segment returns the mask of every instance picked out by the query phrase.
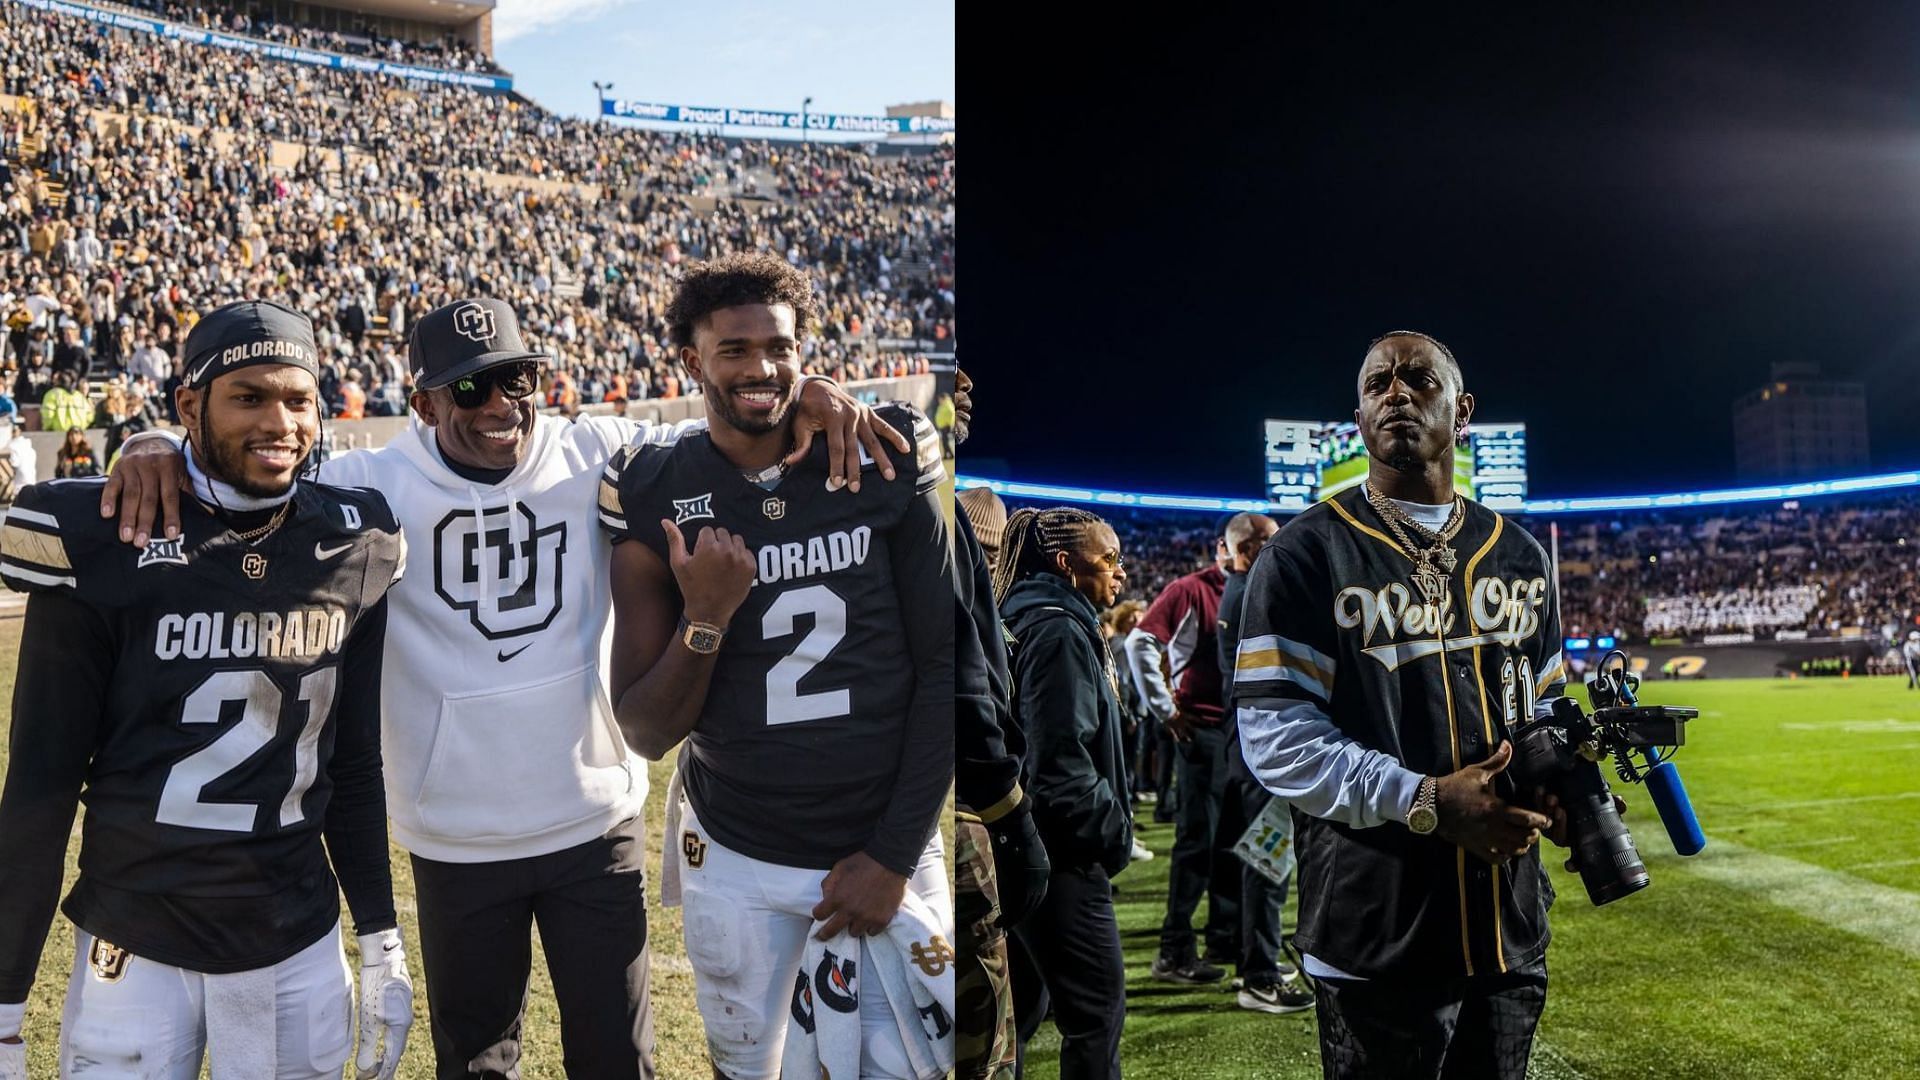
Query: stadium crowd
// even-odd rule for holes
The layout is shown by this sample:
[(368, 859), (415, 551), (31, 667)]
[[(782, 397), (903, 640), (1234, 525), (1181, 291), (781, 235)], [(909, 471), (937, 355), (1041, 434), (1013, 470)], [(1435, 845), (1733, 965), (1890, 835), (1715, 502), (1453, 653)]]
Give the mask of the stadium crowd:
[[(1662, 637), (1698, 638), (1706, 634), (1802, 631), (1817, 638), (1856, 628), (1892, 641), (1920, 623), (1920, 496), (1898, 495), (1841, 501), (1806, 502), (1794, 508), (1766, 507), (1516, 519), (1546, 545), (1552, 523), (1559, 526), (1563, 623), (1568, 636), (1610, 635), (1627, 644)], [(1212, 562), (1211, 516), (1183, 510), (1104, 509), (1100, 512), (1122, 540), (1129, 567), (1128, 596), (1150, 600), (1171, 581)]]
[(213, 31), (257, 38), (285, 46), (367, 56), (392, 62), (430, 66), (459, 71), (490, 73), (502, 70), (491, 60), (449, 34), (439, 42), (412, 41), (381, 36), (369, 29), (353, 34), (278, 21), (255, 4), (184, 4), (168, 0), (132, 0), (128, 6), (151, 13), (156, 17)]
[[(548, 405), (677, 396), (694, 391), (665, 340), (664, 302), (679, 263), (745, 250), (776, 251), (823, 283), (821, 335), (809, 343), (808, 370), (857, 379), (925, 371), (925, 357), (894, 343), (953, 339), (952, 152), (886, 158), (857, 147), (815, 145), (802, 152), (771, 144), (652, 132), (565, 119), (504, 95), (308, 67), (102, 28), (73, 17), (0, 5), (0, 78), (14, 101), (0, 119), (0, 185), (7, 229), (0, 236), (0, 310), (8, 321), (7, 386), (23, 404), (41, 400), (58, 369), (120, 377), (125, 391), (169, 398), (172, 359), (198, 311), (240, 296), (277, 298), (313, 316), (327, 358), (322, 387), (336, 416), (401, 414), (410, 388), (404, 354), (405, 329), (424, 312), (459, 295), (497, 295), (519, 311), (531, 345), (559, 356)], [(771, 176), (771, 198), (704, 199), (743, 190), (757, 176)], [(502, 175), (564, 182), (506, 190)]]
[[(1920, 497), (1897, 495), (1858, 500), (1808, 502), (1788, 509), (1779, 505), (1559, 519), (1564, 619), (1569, 635), (1612, 634), (1626, 641), (1645, 641), (1651, 637), (1796, 630), (1818, 637), (1856, 628), (1892, 639), (1896, 629), (1912, 629), (1920, 612)], [(1524, 522), (1544, 543), (1548, 521), (1537, 519)]]

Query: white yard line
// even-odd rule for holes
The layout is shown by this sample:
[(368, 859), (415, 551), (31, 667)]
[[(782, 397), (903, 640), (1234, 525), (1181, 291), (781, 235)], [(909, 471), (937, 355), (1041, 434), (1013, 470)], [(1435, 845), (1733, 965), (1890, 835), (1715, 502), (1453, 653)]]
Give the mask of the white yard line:
[(1842, 867), (1846, 871), (1851, 871), (1916, 865), (1920, 865), (1920, 858), (1909, 858), (1907, 859), (1889, 860), (1858, 863)]
[(1769, 851), (1776, 851), (1786, 849), (1825, 846), (1854, 842), (1858, 837), (1850, 836), (1831, 837), (1783, 843), (1771, 843), (1766, 845)]
[(1845, 873), (1744, 847), (1716, 837), (1700, 855), (1678, 864), (1688, 873), (1799, 914), (1834, 929), (1920, 959), (1920, 894), (1868, 881)]

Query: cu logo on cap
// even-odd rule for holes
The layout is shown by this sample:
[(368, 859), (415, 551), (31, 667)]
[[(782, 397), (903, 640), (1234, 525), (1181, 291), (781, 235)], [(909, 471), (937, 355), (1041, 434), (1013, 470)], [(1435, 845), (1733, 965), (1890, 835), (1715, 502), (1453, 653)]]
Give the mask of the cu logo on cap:
[(496, 335), (495, 314), (489, 309), (477, 303), (469, 303), (455, 310), (453, 317), (453, 324), (456, 332), (476, 342), (490, 342)]

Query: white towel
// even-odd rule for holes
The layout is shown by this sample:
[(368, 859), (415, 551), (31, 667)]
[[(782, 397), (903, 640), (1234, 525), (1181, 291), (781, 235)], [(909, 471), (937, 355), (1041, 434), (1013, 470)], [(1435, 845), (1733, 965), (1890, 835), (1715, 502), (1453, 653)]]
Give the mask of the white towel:
[(665, 805), (666, 809), (662, 849), (662, 868), (660, 877), (661, 903), (663, 908), (681, 907), (681, 866), (684, 856), (681, 851), (682, 813), (682, 765), (688, 750), (684, 747), (678, 756), (668, 786)]
[(955, 998), (954, 951), (949, 937), (952, 927), (942, 925), (932, 908), (919, 896), (908, 891), (899, 913), (883, 935), (868, 940), (868, 954), (885, 987), (917, 1080), (932, 1080), (953, 1071), (956, 1062), (953, 1033)]
[[(862, 940), (844, 932), (823, 943), (815, 937), (823, 923), (810, 927), (799, 975), (805, 987), (783, 1045), (781, 1080), (848, 1080), (860, 1077), (862, 1028), (857, 999), (862, 985), (884, 995), (898, 1025), (914, 1080), (937, 1080), (953, 1069), (955, 1061), (952, 1032), (954, 997), (953, 954), (948, 932), (925, 901), (910, 891), (884, 934)], [(810, 1029), (802, 1013), (813, 1019)], [(832, 1002), (849, 1002), (838, 1009)]]
[(275, 968), (271, 966), (243, 972), (204, 976), (203, 981), (211, 1080), (256, 1080), (277, 1075)]

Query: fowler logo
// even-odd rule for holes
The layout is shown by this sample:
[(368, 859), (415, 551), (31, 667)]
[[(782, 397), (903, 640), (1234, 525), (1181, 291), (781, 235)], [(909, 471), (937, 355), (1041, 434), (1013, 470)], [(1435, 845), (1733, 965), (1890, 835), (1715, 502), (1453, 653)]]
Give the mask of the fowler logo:
[(453, 324), (456, 332), (474, 341), (484, 343), (491, 342), (496, 336), (496, 324), (494, 314), (491, 310), (477, 303), (469, 303), (457, 308), (453, 315)]

